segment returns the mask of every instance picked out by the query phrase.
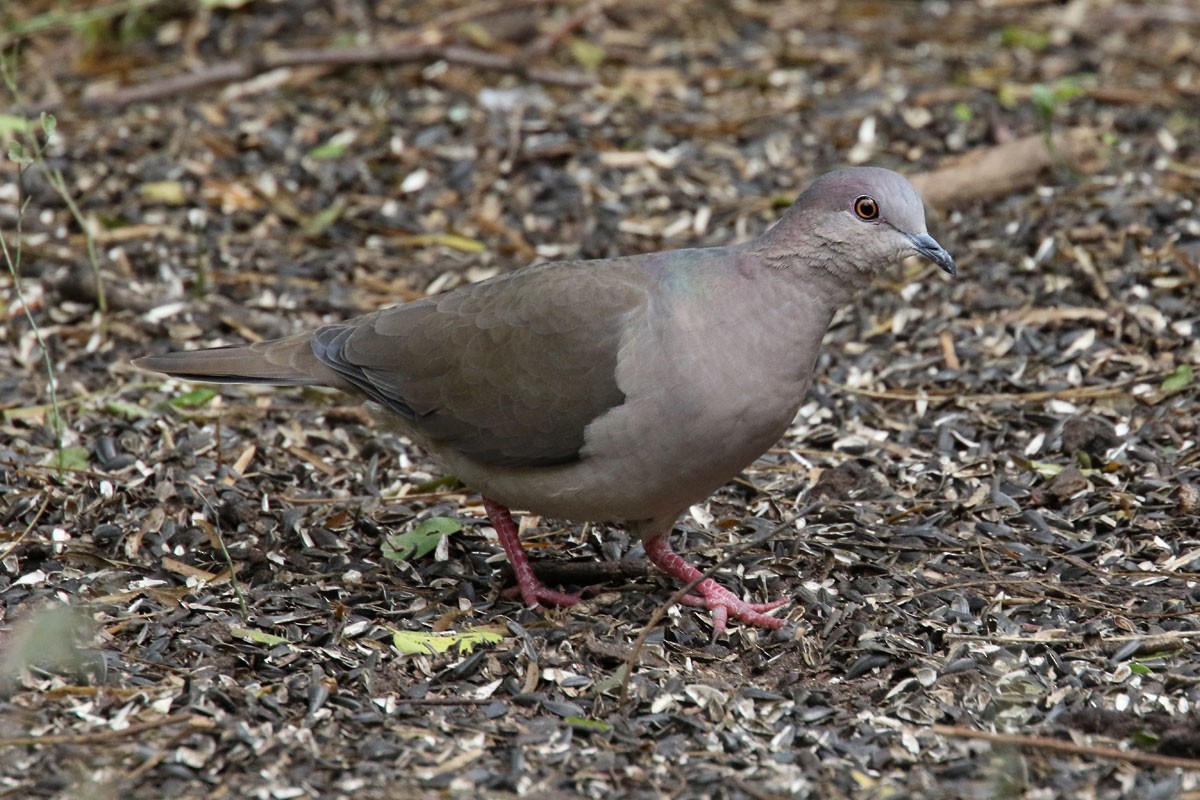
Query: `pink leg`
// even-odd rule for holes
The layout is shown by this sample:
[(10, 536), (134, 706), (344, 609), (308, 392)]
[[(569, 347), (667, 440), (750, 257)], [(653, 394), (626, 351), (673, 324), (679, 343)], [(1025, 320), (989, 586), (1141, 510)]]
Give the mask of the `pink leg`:
[[(711, 612), (714, 631), (720, 633), (725, 629), (727, 618), (732, 617), (750, 625), (773, 629), (781, 628), (786, 621), (763, 613), (787, 604), (787, 599), (767, 603), (753, 604), (743, 601), (711, 578), (705, 578), (696, 585), (692, 594), (687, 595), (679, 601), (686, 605), (706, 608)], [(672, 549), (668, 540), (669, 531), (644, 541), (644, 548), (651, 562), (686, 585), (704, 574), (686, 561)]]
[(582, 597), (578, 594), (569, 594), (548, 589), (535, 575), (518, 537), (518, 528), (511, 515), (510, 511), (503, 505), (484, 497), (483, 501), (485, 509), (496, 531), (501, 544), (515, 573), (518, 589), (526, 605), (532, 608), (539, 608), (543, 602), (559, 606), (570, 606), (579, 602)]

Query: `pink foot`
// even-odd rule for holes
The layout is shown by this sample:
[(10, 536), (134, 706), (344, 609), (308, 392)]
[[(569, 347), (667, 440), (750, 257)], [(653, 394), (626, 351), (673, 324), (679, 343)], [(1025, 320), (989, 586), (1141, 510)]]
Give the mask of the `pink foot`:
[[(535, 576), (518, 536), (518, 528), (507, 508), (485, 497), (483, 501), (485, 509), (496, 531), (500, 542), (514, 571), (517, 581), (516, 589), (527, 606), (531, 608), (540, 608), (543, 603), (564, 607), (573, 605), (581, 601), (581, 595), (560, 592), (549, 589)], [(511, 590), (506, 590), (503, 594), (507, 594)]]
[[(686, 605), (708, 609), (711, 613), (714, 631), (719, 633), (725, 630), (727, 619), (731, 617), (750, 625), (777, 630), (785, 624), (785, 620), (764, 614), (785, 604), (787, 600), (755, 604), (745, 602), (711, 578), (705, 578), (696, 585), (692, 593), (683, 597), (680, 602)], [(644, 548), (651, 562), (670, 575), (686, 584), (698, 579), (704, 573), (688, 563), (671, 548), (666, 534), (652, 538), (644, 543)]]

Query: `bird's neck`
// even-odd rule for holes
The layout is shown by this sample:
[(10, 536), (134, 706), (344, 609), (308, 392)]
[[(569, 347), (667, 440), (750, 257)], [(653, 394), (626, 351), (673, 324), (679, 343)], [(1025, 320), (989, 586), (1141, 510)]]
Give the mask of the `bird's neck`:
[(825, 240), (812, 230), (797, 230), (781, 222), (751, 244), (754, 255), (764, 267), (787, 274), (800, 286), (826, 300), (833, 309), (849, 303), (867, 286), (870, 276), (861, 273), (842, 252), (839, 242)]

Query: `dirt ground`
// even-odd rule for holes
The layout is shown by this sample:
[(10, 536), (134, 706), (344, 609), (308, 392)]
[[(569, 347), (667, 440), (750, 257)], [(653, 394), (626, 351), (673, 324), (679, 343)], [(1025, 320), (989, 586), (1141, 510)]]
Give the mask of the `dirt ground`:
[[(1200, 798), (1200, 384), (1200, 8), (1192, 1), (669, 2), (653, 9), (625, 0), (83, 2), (23, 1), (0, 9), (0, 42), (8, 69), (0, 138), (24, 148), (0, 166), (0, 224), (10, 268), (0, 277), (0, 798), (200, 798), (671, 797), (764, 798)], [(747, 599), (790, 598), (779, 633), (734, 626), (714, 639), (706, 614), (677, 606), (646, 628), (677, 587), (647, 567), (641, 546), (619, 528), (531, 519), (525, 544), (550, 581), (600, 583), (581, 605), (542, 615), (501, 594), (503, 556), (477, 498), (345, 396), (315, 391), (195, 386), (134, 370), (138, 354), (279, 336), (539, 261), (732, 243), (762, 231), (815, 175), (847, 162), (883, 165), (910, 175), (930, 204), (930, 230), (959, 262), (956, 280), (917, 260), (890, 271), (834, 319), (809, 396), (785, 440), (676, 526), (675, 546)]]

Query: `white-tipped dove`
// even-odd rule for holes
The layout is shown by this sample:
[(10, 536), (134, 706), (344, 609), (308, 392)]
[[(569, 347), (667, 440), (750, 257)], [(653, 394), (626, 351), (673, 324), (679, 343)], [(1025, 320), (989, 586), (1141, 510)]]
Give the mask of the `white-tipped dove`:
[[(520, 544), (510, 507), (572, 520), (622, 521), (641, 538), (650, 561), (680, 581), (690, 582), (702, 574), (670, 548), (673, 521), (768, 449), (790, 425), (810, 383), (822, 338), (836, 309), (864, 289), (880, 267), (912, 254), (924, 255), (953, 276), (953, 258), (927, 233), (922, 201), (908, 180), (887, 169), (864, 167), (834, 171), (814, 182), (772, 228), (752, 241), (728, 247), (680, 250), (601, 260), (544, 263), (307, 333), (255, 344), (143, 357), (135, 365), (200, 382), (333, 386), (382, 406), (415, 442), (437, 455), (464, 483), (480, 492), (527, 605), (572, 605), (579, 596), (551, 590), (536, 577)], [(780, 628), (784, 621), (767, 613), (786, 602), (747, 603), (710, 578), (700, 581), (684, 602), (710, 610), (715, 630), (723, 630), (728, 616), (764, 628)]]

